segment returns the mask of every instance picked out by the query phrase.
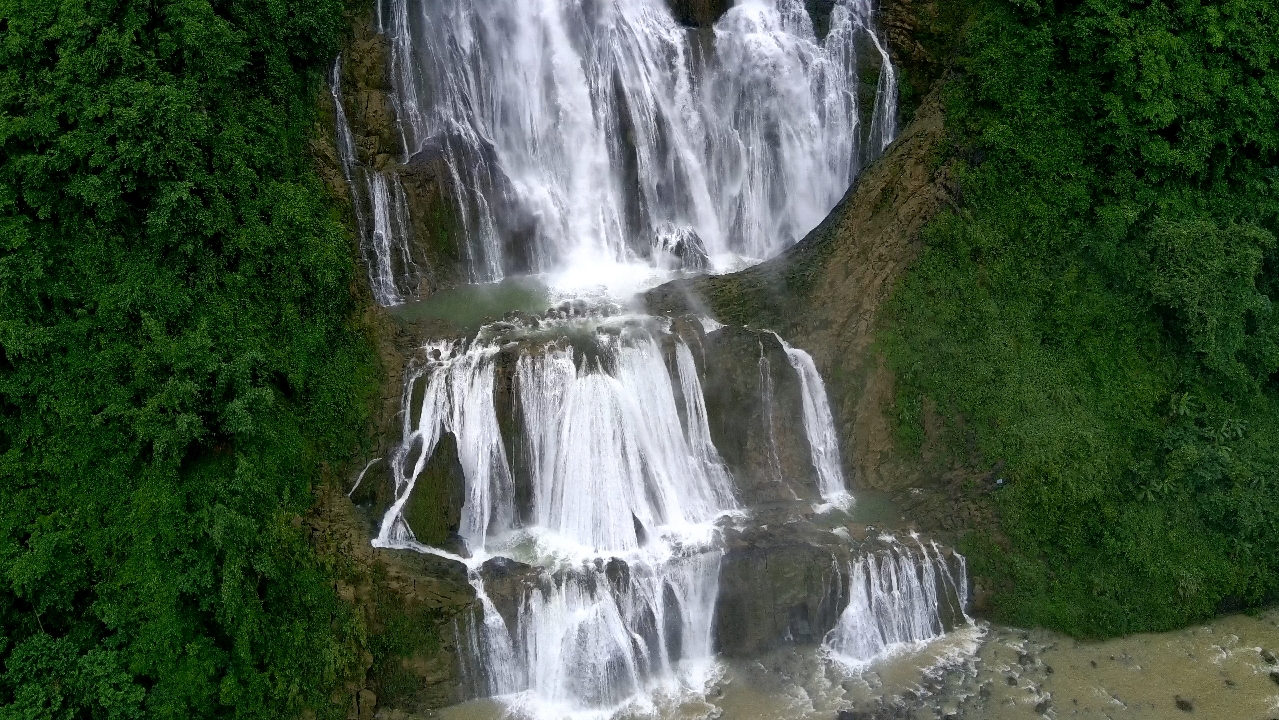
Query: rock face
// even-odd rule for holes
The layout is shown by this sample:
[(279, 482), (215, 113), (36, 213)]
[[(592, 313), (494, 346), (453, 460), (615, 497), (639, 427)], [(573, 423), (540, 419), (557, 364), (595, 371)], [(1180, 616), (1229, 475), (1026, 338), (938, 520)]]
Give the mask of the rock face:
[[(669, 0), (669, 5), (677, 21), (686, 26), (697, 28), (711, 28), (733, 5), (735, 0)], [(805, 6), (813, 22), (818, 39), (824, 38), (829, 27), (830, 15), (836, 4), (836, 0), (805, 0)]]
[(455, 625), (476, 612), (475, 593), (468, 582), (464, 565), (435, 556), (403, 551), (377, 550), (368, 543), (374, 531), (369, 517), (356, 508), (332, 483), (319, 490), (319, 501), (306, 521), (314, 548), (333, 563), (339, 578), (337, 590), (362, 620), (369, 647), (378, 653), (366, 657), (365, 677), (351, 680), (346, 689), (352, 699), (351, 717), (371, 717), (374, 706), (391, 706), (415, 713), (462, 701)]
[[(833, 523), (831, 518), (814, 515), (806, 506), (794, 505), (756, 514), (749, 526), (725, 528), (726, 549), (720, 572), (720, 592), (716, 612), (716, 649), (728, 657), (755, 657), (790, 646), (820, 644), (836, 626), (850, 601), (852, 566), (874, 556), (881, 565), (888, 558), (910, 557), (912, 572), (934, 575), (938, 595), (937, 620), (947, 632), (968, 621), (961, 611), (959, 593), (968, 591), (955, 585), (953, 579), (961, 577), (959, 564), (952, 552), (941, 548), (931, 549), (927, 559), (917, 550), (887, 538), (872, 528), (854, 523)], [(935, 572), (944, 565), (945, 579)]]
[(944, 134), (940, 96), (936, 92), (921, 105), (916, 116), (878, 163), (866, 170), (831, 214), (800, 243), (773, 260), (732, 275), (676, 281), (649, 292), (646, 299), (650, 311), (679, 314), (703, 305), (721, 322), (775, 329), (796, 346), (809, 350), (827, 383), (833, 413), (840, 430), (846, 476), (856, 478), (860, 486), (899, 491), (917, 479), (919, 469), (896, 458), (887, 411), (894, 398), (892, 378), (872, 346), (877, 313), (902, 274), (920, 251), (919, 232), (927, 221), (952, 201), (947, 167), (937, 167), (934, 161)]
[(727, 548), (720, 574), (720, 598), (717, 606), (715, 638), (718, 651), (731, 657), (751, 657), (785, 645), (819, 643), (834, 626), (847, 600), (846, 578), (838, 574), (838, 568), (847, 566), (854, 549), (848, 541), (801, 521), (777, 527), (767, 525), (729, 530), (726, 534)]
[(712, 438), (725, 463), (735, 478), (742, 503), (750, 507), (798, 500), (821, 501), (808, 442), (802, 423), (802, 396), (798, 376), (790, 365), (779, 341), (771, 333), (737, 327), (726, 327), (699, 337), (706, 378), (703, 386)]
[[(395, 256), (397, 276), (407, 278), (403, 290), (404, 300), (418, 299), (465, 280), (466, 272), (461, 223), (459, 223), (452, 174), (440, 153), (427, 150), (404, 161), (390, 71), (390, 47), (387, 38), (377, 32), (375, 16), (371, 8), (353, 20), (353, 35), (342, 55), (337, 79), (340, 90), (338, 97), (352, 137), (354, 168), (342, 169), (336, 136), (337, 114), (332, 93), (321, 93), (321, 138), (314, 147), (321, 171), (334, 197), (350, 210), (349, 224), (360, 233), (370, 234), (375, 212), (369, 178), (378, 174), (384, 178), (390, 209), (405, 226), (394, 230), (408, 235), (406, 253)], [(344, 174), (350, 172), (350, 183)]]
[(733, 4), (733, 0), (670, 0), (671, 9), (676, 19), (682, 24), (692, 27), (710, 28)]

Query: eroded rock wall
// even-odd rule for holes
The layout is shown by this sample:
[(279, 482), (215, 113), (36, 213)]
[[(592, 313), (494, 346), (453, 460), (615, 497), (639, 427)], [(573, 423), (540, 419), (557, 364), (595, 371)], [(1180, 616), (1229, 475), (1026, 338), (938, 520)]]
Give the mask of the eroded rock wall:
[(919, 233), (925, 223), (951, 202), (948, 169), (938, 163), (944, 132), (940, 99), (936, 93), (922, 104), (915, 121), (909, 124), (880, 161), (866, 170), (827, 219), (801, 242), (777, 258), (737, 274), (676, 282), (653, 290), (646, 296), (651, 311), (683, 313), (701, 302), (722, 322), (774, 329), (811, 354), (825, 379), (841, 437), (846, 474), (861, 486), (892, 490), (916, 481), (917, 468), (896, 461), (887, 411), (894, 397), (892, 376), (873, 347), (878, 312), (901, 276), (920, 251)]

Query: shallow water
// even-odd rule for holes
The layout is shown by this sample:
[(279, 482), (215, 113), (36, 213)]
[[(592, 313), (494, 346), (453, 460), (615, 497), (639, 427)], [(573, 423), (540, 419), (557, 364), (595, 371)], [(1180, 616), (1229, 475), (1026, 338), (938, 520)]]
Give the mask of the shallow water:
[(513, 277), (494, 283), (466, 285), (439, 291), (422, 300), (406, 303), (388, 308), (391, 315), (405, 321), (440, 320), (452, 323), (462, 330), (470, 330), (502, 317), (509, 311), (535, 313), (544, 312), (551, 301), (547, 287), (535, 278)]
[[(1279, 666), (1268, 663), (1262, 651), (1279, 652), (1279, 611), (1278, 607), (1254, 616), (1236, 614), (1174, 632), (1143, 634), (1101, 642), (1081, 642), (1056, 633), (979, 623), (919, 648), (910, 648), (863, 668), (844, 668), (823, 658), (811, 647), (774, 653), (758, 659), (721, 661), (704, 699), (671, 699), (653, 714), (623, 714), (618, 717), (659, 717), (665, 720), (786, 720), (833, 719), (840, 710), (880, 711), (880, 717), (1012, 720), (1047, 718), (1093, 718), (1117, 720), (1149, 720), (1198, 717), (1219, 720), (1270, 720), (1279, 717)], [(481, 700), (449, 708), (439, 714), (449, 720), (494, 720), (517, 717), (495, 700)]]

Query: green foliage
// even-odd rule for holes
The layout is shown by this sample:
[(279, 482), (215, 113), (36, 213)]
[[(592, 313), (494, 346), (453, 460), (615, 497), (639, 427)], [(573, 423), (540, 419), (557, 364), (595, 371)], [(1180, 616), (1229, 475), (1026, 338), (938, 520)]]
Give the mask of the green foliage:
[(340, 460), (356, 445), (373, 379), (371, 351), (350, 324), (353, 268), (347, 235), (333, 219), (307, 151), (319, 81), (344, 29), (342, 0), (163, 0), (159, 2), (0, 0), (0, 493), (0, 718), (281, 717), (329, 709), (329, 692), (358, 654), (359, 630), (294, 521), (309, 508), (323, 462)]
[(947, 107), (963, 204), (927, 228), (925, 250), (888, 307), (886, 348), (898, 376), (903, 409), (931, 397), (988, 461), (1005, 460), (1011, 487), (998, 492), (1009, 553), (986, 539), (973, 541), (978, 569), (1000, 580), (995, 610), (1005, 619), (1095, 636), (1174, 627), (1230, 607), (1279, 598), (1279, 317), (1273, 306), (1279, 295), (1279, 32), (1279, 7), (1267, 0), (1041, 3), (1030, 0), (985, 0), (973, 3), (963, 36), (958, 75), (948, 86)]

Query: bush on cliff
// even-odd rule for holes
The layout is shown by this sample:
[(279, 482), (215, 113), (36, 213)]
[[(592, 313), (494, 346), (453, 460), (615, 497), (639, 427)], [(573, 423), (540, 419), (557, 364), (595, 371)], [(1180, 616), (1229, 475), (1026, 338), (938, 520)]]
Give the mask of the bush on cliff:
[(295, 521), (310, 505), (321, 462), (341, 458), (356, 441), (371, 375), (371, 356), (359, 333), (350, 327), (352, 266), (348, 238), (333, 216), (307, 151), (322, 68), (335, 56), (344, 22), (341, 0), (177, 0), (170, 2), (0, 0), (0, 524), (0, 718), (287, 717), (309, 708), (325, 713), (330, 691), (357, 653), (359, 632)]
[[(1279, 7), (1267, 0), (1045, 3), (1032, 0), (980, 0), (970, 5), (957, 76), (948, 87), (948, 120), (958, 152), (962, 208), (938, 220), (926, 232), (926, 250), (892, 301), (887, 348), (901, 382), (901, 406), (919, 408), (928, 395), (952, 418), (955, 434), (990, 462), (1006, 460), (1011, 486), (998, 497), (1010, 553), (977, 542), (978, 569), (1001, 580), (995, 611), (1005, 619), (1098, 636), (1174, 627), (1224, 610), (1279, 598), (1279, 297)], [(903, 437), (918, 436), (918, 417), (906, 416)]]

